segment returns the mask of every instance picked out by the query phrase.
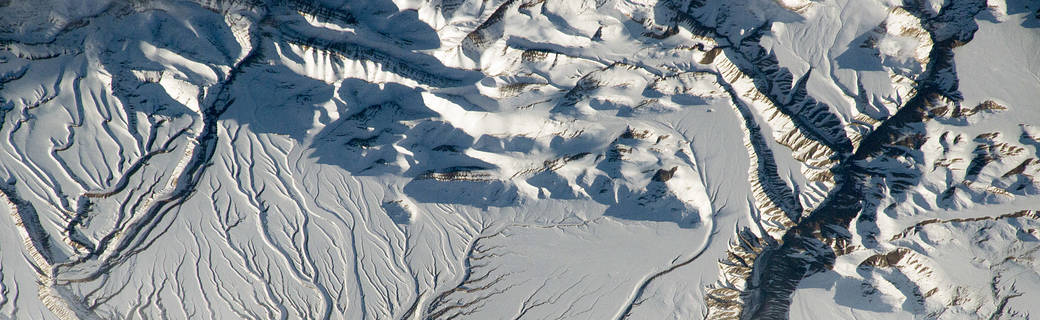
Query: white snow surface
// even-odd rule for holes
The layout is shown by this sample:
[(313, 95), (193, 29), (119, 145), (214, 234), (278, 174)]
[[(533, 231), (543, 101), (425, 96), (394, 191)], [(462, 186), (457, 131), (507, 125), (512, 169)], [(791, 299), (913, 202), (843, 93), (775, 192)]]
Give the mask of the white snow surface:
[[(0, 1), (0, 199), (0, 319), (246, 318), (267, 319), (855, 319), (1021, 319), (1040, 311), (1040, 181), (1040, 4), (1030, 1), (749, 0), (745, 1), (551, 0)], [(855, 184), (853, 215), (841, 219), (837, 202)], [(789, 261), (804, 261), (806, 274), (774, 272)], [(919, 120), (900, 122), (920, 108)], [(772, 287), (774, 283), (790, 283), (790, 292)], [(966, 33), (970, 41), (944, 41)]]

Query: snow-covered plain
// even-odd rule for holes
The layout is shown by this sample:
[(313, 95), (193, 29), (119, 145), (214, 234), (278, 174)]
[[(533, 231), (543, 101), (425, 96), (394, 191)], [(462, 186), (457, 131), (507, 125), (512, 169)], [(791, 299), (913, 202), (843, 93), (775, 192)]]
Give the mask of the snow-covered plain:
[(41, 1), (0, 0), (0, 196), (8, 205), (0, 207), (0, 319), (220, 318), (469, 319), (838, 319), (868, 318), (1017, 319), (1040, 313), (1040, 170), (1040, 5), (1027, 0), (300, 0)]

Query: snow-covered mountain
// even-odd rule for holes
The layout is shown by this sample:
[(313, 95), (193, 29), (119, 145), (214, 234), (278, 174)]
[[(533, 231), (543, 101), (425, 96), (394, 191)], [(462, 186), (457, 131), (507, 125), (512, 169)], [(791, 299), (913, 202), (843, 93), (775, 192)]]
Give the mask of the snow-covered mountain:
[(1040, 1), (1025, 0), (0, 0), (0, 196), (7, 205), (0, 207), (0, 319), (246, 318), (396, 319), (1023, 319), (1040, 313), (1040, 87)]

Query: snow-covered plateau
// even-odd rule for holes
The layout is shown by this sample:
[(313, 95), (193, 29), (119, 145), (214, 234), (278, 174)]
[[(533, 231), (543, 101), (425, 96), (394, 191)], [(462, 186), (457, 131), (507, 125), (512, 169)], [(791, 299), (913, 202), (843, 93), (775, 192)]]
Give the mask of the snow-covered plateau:
[(1027, 319), (1040, 313), (1040, 0), (0, 0), (0, 319)]

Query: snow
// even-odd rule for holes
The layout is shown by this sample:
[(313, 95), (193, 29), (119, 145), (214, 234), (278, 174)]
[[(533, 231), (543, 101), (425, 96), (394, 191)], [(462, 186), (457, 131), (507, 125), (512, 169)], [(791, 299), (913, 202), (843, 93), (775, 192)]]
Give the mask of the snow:
[[(917, 9), (889, 1), (706, 1), (703, 6), (674, 1), (524, 1), (502, 0), (315, 1), (47, 2), (41, 10), (24, 1), (0, 2), (0, 194), (0, 318), (174, 318), (523, 319), (675, 319), (771, 316), (763, 304), (775, 300), (788, 318), (973, 318), (975, 312), (1013, 317), (1035, 315), (1040, 282), (1036, 265), (1038, 185), (1033, 176), (1040, 171), (1040, 114), (1032, 105), (1040, 99), (1040, 30), (1034, 3), (987, 1), (975, 16), (967, 4), (926, 1)], [(940, 36), (963, 34), (971, 18), (980, 26), (971, 39), (952, 48), (954, 69), (928, 70)], [(778, 259), (826, 266), (805, 275), (767, 273), (789, 239), (817, 246)], [(827, 219), (851, 183), (862, 189), (852, 221), (844, 225)], [(928, 98), (921, 121), (892, 124), (924, 88), (945, 96)], [(761, 280), (793, 281), (793, 294), (768, 301), (776, 292)], [(922, 85), (955, 81), (958, 95)], [(939, 18), (957, 22), (936, 27)]]

